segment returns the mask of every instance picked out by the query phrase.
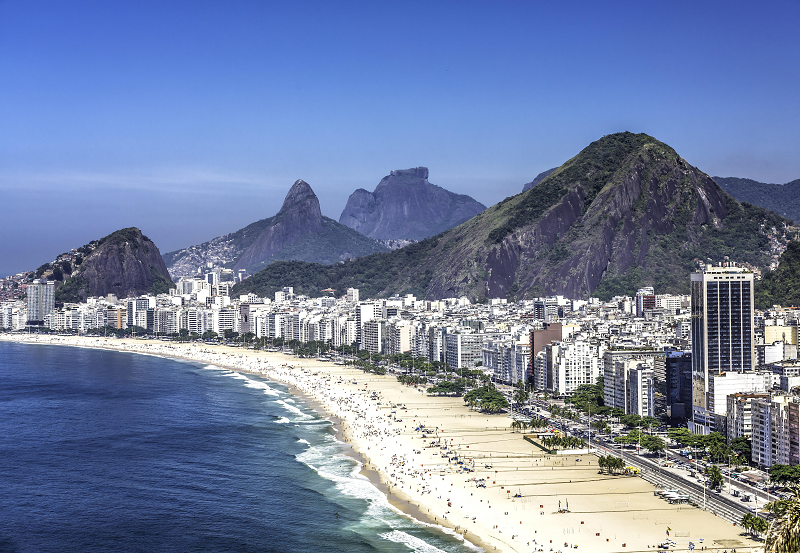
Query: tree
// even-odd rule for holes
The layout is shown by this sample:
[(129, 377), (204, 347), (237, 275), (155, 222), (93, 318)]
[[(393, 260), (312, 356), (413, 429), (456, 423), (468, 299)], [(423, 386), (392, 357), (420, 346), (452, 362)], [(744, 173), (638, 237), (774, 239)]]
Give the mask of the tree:
[(509, 407), (508, 402), (503, 395), (492, 386), (487, 385), (482, 387), (473, 389), (465, 394), (464, 401), (469, 404), (471, 399), (476, 399), (476, 406), (479, 406), (480, 410), (489, 413), (498, 413)]
[(634, 414), (629, 415), (624, 415), (620, 417), (620, 421), (628, 428), (633, 428), (642, 425), (642, 416)]
[(650, 435), (642, 435), (641, 442), (642, 447), (648, 450), (652, 453), (657, 453), (665, 449), (665, 444), (663, 440), (659, 437)]
[(618, 470), (624, 469), (624, 462), (622, 458), (616, 457), (612, 455), (602, 456), (599, 459), (599, 466), (604, 469), (610, 474), (614, 473)]
[(800, 551), (800, 488), (794, 488), (792, 499), (775, 501), (767, 505), (765, 509), (773, 513), (776, 517), (768, 528), (768, 532), (765, 542), (765, 553), (791, 553)]
[(800, 466), (793, 466), (778, 464), (776, 464), (769, 468), (770, 480), (776, 484), (797, 486), (800, 482)]
[(527, 402), (529, 398), (530, 394), (523, 389), (519, 389), (514, 396), (514, 401), (518, 404), (523, 404)]
[[(765, 519), (755, 515), (753, 522), (753, 529), (758, 535), (762, 535), (769, 530), (769, 523)], [(796, 549), (786, 550), (786, 553), (790, 551), (794, 552), (799, 551)], [(785, 553), (782, 550), (781, 553)]]
[(711, 489), (717, 489), (721, 487), (724, 481), (721, 471), (717, 465), (713, 465), (706, 468), (706, 473), (709, 478), (710, 484)]
[(752, 514), (748, 512), (743, 515), (740, 521), (740, 526), (746, 531), (752, 534), (753, 526), (753, 519), (755, 518)]
[(211, 330), (207, 330), (202, 334), (202, 338), (205, 340), (214, 340), (218, 338), (218, 334), (215, 332)]
[(236, 332), (230, 329), (225, 329), (223, 334), (226, 341), (228, 341), (233, 340), (239, 336), (239, 333)]
[(744, 458), (747, 462), (751, 462), (751, 442), (749, 438), (742, 436), (732, 440), (730, 446), (731, 451), (740, 457)]

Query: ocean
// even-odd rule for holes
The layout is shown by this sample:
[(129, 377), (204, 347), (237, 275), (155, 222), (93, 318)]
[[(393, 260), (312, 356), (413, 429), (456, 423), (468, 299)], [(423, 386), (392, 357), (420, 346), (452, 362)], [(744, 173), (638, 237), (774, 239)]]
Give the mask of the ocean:
[(0, 342), (0, 552), (349, 552), (464, 552), (476, 550), (446, 531), (411, 520), (394, 510), (380, 491), (359, 474), (360, 466), (336, 438), (331, 423), (277, 383), (213, 366), (143, 355), (69, 347)]

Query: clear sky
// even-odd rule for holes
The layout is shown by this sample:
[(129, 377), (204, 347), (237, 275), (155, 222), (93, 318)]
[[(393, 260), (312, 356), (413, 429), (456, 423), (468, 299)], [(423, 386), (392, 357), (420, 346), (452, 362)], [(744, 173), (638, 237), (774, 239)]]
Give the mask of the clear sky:
[(323, 214), (337, 220), (350, 193), (359, 187), (372, 190), (390, 170), (427, 165), (431, 182), (491, 205), (517, 192), (540, 171), (562, 164), (593, 140), (617, 131), (646, 132), (671, 145), (688, 161), (711, 175), (738, 176), (780, 184), (800, 177), (800, 2), (621, 2), (333, 1), (52, 1), (0, 0), (0, 276), (35, 268), (62, 252), (126, 226), (138, 226), (165, 252), (199, 243), (276, 213), (291, 183), (302, 177), (320, 197)]

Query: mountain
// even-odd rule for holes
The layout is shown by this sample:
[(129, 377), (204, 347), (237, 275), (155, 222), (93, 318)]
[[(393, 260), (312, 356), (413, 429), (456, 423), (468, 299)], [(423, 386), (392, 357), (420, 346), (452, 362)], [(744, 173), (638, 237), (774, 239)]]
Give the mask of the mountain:
[(381, 240), (395, 240), (399, 239), (418, 240), (443, 232), (460, 224), (487, 208), (483, 204), (466, 195), (456, 194), (428, 182), (428, 168), (422, 167), (404, 170), (393, 170), (379, 182), (373, 193), (359, 188), (351, 195), (340, 217), (339, 222), (367, 236)]
[(773, 211), (796, 222), (800, 222), (800, 178), (785, 184), (774, 184), (762, 183), (751, 179), (732, 177), (713, 177), (716, 182), (727, 192), (742, 202), (747, 202)]
[(524, 185), (522, 192), (524, 192), (534, 187), (545, 178), (558, 169), (557, 167), (543, 172), (537, 175), (534, 180)]
[(298, 260), (328, 264), (381, 251), (388, 251), (387, 247), (321, 214), (319, 201), (309, 184), (302, 180), (297, 180), (287, 194), (280, 210), (275, 216), (255, 222), (235, 232), (218, 237), (199, 245), (165, 254), (164, 260), (173, 278), (195, 274), (209, 262), (223, 267), (256, 271), (276, 260)]
[(800, 306), (800, 242), (794, 241), (789, 242), (780, 259), (778, 267), (772, 271), (763, 272), (761, 281), (756, 281), (755, 288), (755, 304), (757, 309), (768, 309), (774, 305), (791, 306)]
[(737, 201), (718, 186), (713, 179), (685, 161), (672, 148), (647, 135), (625, 132), (605, 136), (594, 142), (526, 192), (509, 197), (457, 227), (436, 236), (386, 254), (377, 254), (327, 268), (305, 264), (285, 264), (257, 273), (238, 288), (265, 293), (278, 280), (296, 290), (359, 287), (363, 297), (408, 293), (427, 298), (467, 296), (473, 300), (502, 297), (517, 299), (559, 294), (572, 298), (584, 298), (593, 294), (604, 299), (620, 294), (634, 294), (640, 286), (653, 286), (661, 293), (689, 293), (689, 275), (701, 262), (722, 261), (726, 256), (741, 263), (762, 267), (770, 265), (772, 243), (785, 242), (790, 221), (762, 208)]
[(70, 275), (57, 289), (55, 295), (56, 301), (69, 302), (81, 302), (90, 296), (97, 297), (113, 294), (120, 298), (132, 297), (147, 293), (157, 294), (167, 292), (173, 285), (161, 255), (156, 245), (137, 228), (132, 227), (119, 230), (99, 240), (82, 247), (73, 267), (67, 264), (55, 269), (59, 274), (65, 266), (71, 269)]

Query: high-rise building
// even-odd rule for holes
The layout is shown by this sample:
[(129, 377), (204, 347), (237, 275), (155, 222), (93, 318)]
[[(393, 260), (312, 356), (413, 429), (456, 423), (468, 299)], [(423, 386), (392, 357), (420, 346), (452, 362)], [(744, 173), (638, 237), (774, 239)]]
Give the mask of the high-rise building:
[(706, 266), (705, 271), (691, 274), (692, 366), (693, 381), (692, 394), (692, 421), (689, 428), (695, 433), (708, 434), (714, 430), (713, 410), (708, 403), (709, 382), (710, 376), (730, 372), (750, 371), (754, 368), (753, 306), (753, 273), (734, 264), (726, 264), (726, 266)]
[(692, 395), (692, 373), (691, 352), (670, 350), (666, 352), (665, 364), (666, 398), (666, 412), (673, 419), (685, 419), (691, 415)]
[(55, 283), (45, 279), (35, 280), (35, 281), (27, 286), (26, 290), (27, 298), (27, 323), (30, 325), (43, 325), (46, 317), (53, 312), (55, 305), (54, 299)]
[(656, 305), (656, 296), (652, 287), (644, 287), (646, 288), (639, 289), (636, 295), (636, 317), (643, 317), (645, 310), (655, 309)]

